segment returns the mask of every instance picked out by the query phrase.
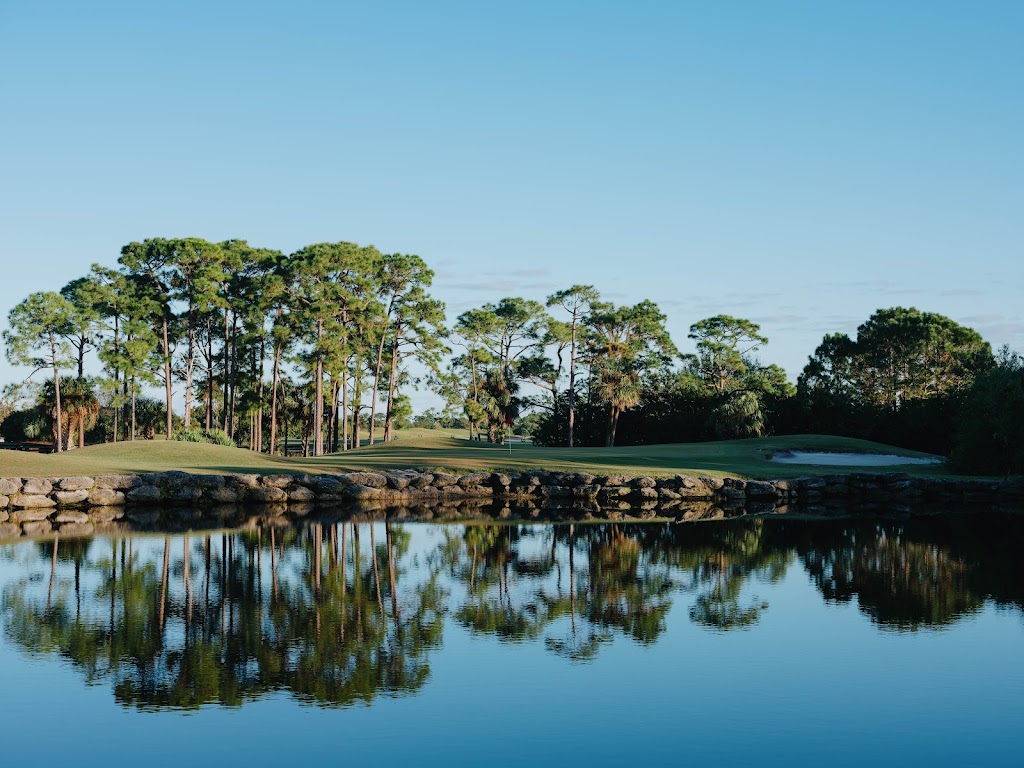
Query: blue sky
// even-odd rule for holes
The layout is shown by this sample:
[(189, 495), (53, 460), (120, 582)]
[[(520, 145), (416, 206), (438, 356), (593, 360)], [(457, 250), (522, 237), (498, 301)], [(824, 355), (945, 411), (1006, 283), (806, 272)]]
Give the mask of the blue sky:
[[(672, 335), (684, 349), (689, 324), (721, 311), (755, 319), (771, 341), (761, 355), (796, 375), (825, 332), (855, 330), (876, 308), (903, 304), (941, 313), (978, 329), (990, 342), (1024, 351), (1024, 151), (1024, 4), (1017, 2), (517, 2), (61, 3), (0, 1), (0, 317), (32, 290), (57, 289), (96, 262), (114, 265), (121, 244), (151, 236), (239, 237), (288, 252), (313, 241), (348, 240), (421, 255), (437, 269), (436, 294), (449, 304), (449, 316), (505, 295), (543, 296), (576, 282), (592, 283), (618, 304), (652, 298), (669, 314)], [(20, 375), (3, 361), (0, 383)]]

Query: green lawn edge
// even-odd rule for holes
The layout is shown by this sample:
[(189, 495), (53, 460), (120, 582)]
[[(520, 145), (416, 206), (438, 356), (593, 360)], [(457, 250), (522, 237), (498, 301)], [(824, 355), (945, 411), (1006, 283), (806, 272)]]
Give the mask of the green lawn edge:
[(0, 477), (55, 477), (76, 475), (135, 474), (176, 470), (200, 474), (249, 473), (337, 473), (347, 471), (411, 468), (423, 471), (475, 472), (480, 471), (518, 472), (536, 470), (662, 477), (677, 475), (769, 479), (831, 474), (899, 472), (922, 477), (956, 477), (942, 465), (901, 465), (885, 467), (845, 467), (777, 464), (768, 460), (774, 452), (788, 450), (879, 452), (919, 458), (928, 455), (860, 439), (821, 435), (797, 435), (712, 442), (601, 448), (543, 448), (516, 442), (511, 448), (468, 440), (464, 434), (454, 430), (409, 430), (399, 432), (397, 441), (316, 458), (273, 457), (238, 448), (160, 440), (98, 445), (59, 454), (45, 455), (0, 450)]

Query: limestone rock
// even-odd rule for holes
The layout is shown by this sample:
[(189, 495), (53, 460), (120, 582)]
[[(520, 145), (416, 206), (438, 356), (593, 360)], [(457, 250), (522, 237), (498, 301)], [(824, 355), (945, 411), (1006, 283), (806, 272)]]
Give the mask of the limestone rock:
[(235, 474), (227, 477), (227, 481), (229, 485), (238, 488), (254, 488), (260, 485), (260, 476), (255, 474)]
[(656, 481), (650, 477), (640, 477), (632, 480), (630, 486), (636, 489), (654, 489), (657, 485)]
[(53, 487), (49, 480), (41, 478), (26, 478), (21, 491), (25, 496), (46, 496), (52, 492)]
[(152, 485), (143, 485), (128, 492), (127, 497), (128, 502), (134, 504), (141, 504), (156, 503), (162, 501), (162, 492), (159, 487)]
[(487, 473), (473, 473), (462, 476), (458, 479), (457, 484), (463, 488), (469, 489), (483, 484), (488, 480), (489, 476)]
[(727, 505), (742, 505), (746, 500), (746, 493), (744, 489), (728, 486), (719, 489), (716, 493), (716, 497), (724, 500)]
[(348, 494), (353, 498), (358, 500), (369, 499), (379, 499), (383, 494), (382, 488), (377, 487), (373, 487), (360, 484), (355, 484), (348, 488)]
[(56, 502), (47, 496), (43, 495), (22, 495), (12, 499), (11, 506), (16, 509), (26, 509), (51, 508), (56, 506)]
[(770, 482), (756, 481), (748, 481), (745, 489), (747, 498), (754, 499), (774, 499), (776, 496), (776, 490), (774, 485)]
[(138, 487), (142, 485), (141, 477), (134, 475), (113, 475), (109, 476), (100, 476), (95, 478), (95, 487), (101, 489), (108, 489), (116, 491), (127, 491)]
[(456, 484), (459, 480), (458, 476), (445, 473), (432, 473), (433, 478), (432, 485), (437, 488), (445, 488)]
[(96, 484), (93, 478), (81, 476), (83, 477), (67, 477), (58, 479), (55, 485), (58, 490), (71, 492), (76, 491), (89, 490)]
[(285, 489), (294, 484), (294, 478), (290, 475), (267, 475), (262, 478), (262, 485), (265, 487)]
[(10, 503), (9, 497), (5, 496), (0, 496), (0, 522), (6, 521), (6, 510)]
[(567, 498), (572, 496), (572, 490), (566, 487), (557, 485), (545, 485), (540, 487), (540, 492), (543, 497), (548, 498)]
[(54, 495), (56, 499), (58, 506), (75, 506), (84, 503), (89, 497), (91, 491), (84, 489), (79, 490), (61, 491), (57, 491)]
[(561, 484), (573, 487), (593, 484), (595, 479), (593, 475), (581, 472), (579, 473), (572, 473), (564, 475), (561, 481)]
[(208, 490), (205, 494), (206, 498), (215, 503), (222, 504), (235, 504), (238, 500), (238, 493), (234, 490), (224, 487)]
[(410, 486), (412, 479), (407, 475), (389, 474), (386, 478), (388, 487), (393, 490), (400, 491), (404, 490)]
[(203, 496), (204, 492), (201, 487), (187, 485), (169, 489), (167, 493), (166, 499), (171, 502), (182, 503), (195, 502), (200, 500)]
[(126, 504), (126, 497), (124, 492), (110, 487), (100, 486), (99, 484), (90, 491), (88, 498), (89, 505), (95, 507), (120, 506)]
[(9, 496), (21, 493), (22, 491), (22, 482), (20, 478), (0, 478), (0, 495), (5, 496)]
[(422, 474), (418, 474), (410, 479), (410, 483), (412, 487), (421, 490), (428, 488), (433, 484), (433, 475), (429, 473), (424, 473)]
[(356, 485), (360, 485), (372, 488), (380, 489), (387, 486), (387, 478), (382, 474), (366, 472), (356, 472), (348, 475), (350, 482)]
[(318, 497), (340, 495), (347, 486), (335, 477), (323, 477), (319, 479), (314, 487)]
[(290, 502), (310, 502), (315, 500), (315, 493), (309, 488), (302, 486), (296, 486), (287, 492), (287, 497)]
[(283, 489), (274, 487), (255, 487), (247, 490), (245, 497), (247, 501), (259, 503), (281, 503), (287, 501), (288, 496)]
[(192, 475), (192, 484), (205, 490), (212, 490), (225, 487), (226, 481), (225, 477), (220, 475)]

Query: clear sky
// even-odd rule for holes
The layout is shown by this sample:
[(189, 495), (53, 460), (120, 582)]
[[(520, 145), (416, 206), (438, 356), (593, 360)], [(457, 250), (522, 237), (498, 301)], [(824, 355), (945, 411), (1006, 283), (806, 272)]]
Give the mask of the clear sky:
[[(439, 271), (435, 286), (450, 315), (509, 294), (538, 298), (574, 283), (592, 283), (618, 304), (652, 298), (669, 314), (672, 336), (685, 349), (689, 324), (719, 312), (754, 318), (771, 341), (761, 356), (796, 375), (825, 332), (854, 330), (878, 307), (901, 305), (941, 313), (978, 329), (990, 342), (1024, 351), (1024, 2), (969, 1), (575, 2), (65, 2), (0, 0), (0, 317), (32, 290), (57, 289), (96, 262), (114, 265), (121, 244), (153, 236), (236, 237), (287, 252), (318, 241), (347, 240), (422, 256)], [(0, 384), (19, 377), (4, 360)]]

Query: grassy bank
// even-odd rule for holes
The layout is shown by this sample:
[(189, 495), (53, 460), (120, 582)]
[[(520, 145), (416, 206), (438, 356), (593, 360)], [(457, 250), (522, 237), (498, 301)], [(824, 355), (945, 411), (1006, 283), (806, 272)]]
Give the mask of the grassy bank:
[(468, 441), (463, 433), (450, 430), (411, 430), (400, 432), (396, 442), (318, 458), (271, 457), (236, 448), (159, 440), (95, 446), (58, 455), (41, 455), (0, 450), (0, 477), (49, 477), (72, 475), (93, 475), (178, 470), (196, 473), (250, 472), (255, 473), (318, 473), (397, 468), (460, 471), (519, 471), (535, 469), (612, 474), (667, 476), (676, 474), (757, 478), (782, 478), (853, 471), (893, 471), (925, 476), (946, 475), (942, 466), (917, 466), (851, 469), (779, 464), (768, 461), (772, 452), (788, 449), (826, 451), (878, 452), (912, 456), (923, 454), (856, 439), (816, 435), (775, 437), (743, 440), (614, 448), (540, 448), (528, 444), (514, 443), (510, 456), (508, 447)]

